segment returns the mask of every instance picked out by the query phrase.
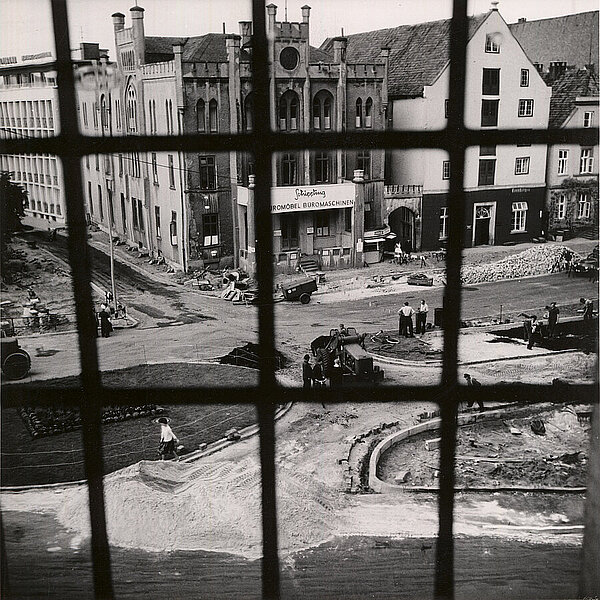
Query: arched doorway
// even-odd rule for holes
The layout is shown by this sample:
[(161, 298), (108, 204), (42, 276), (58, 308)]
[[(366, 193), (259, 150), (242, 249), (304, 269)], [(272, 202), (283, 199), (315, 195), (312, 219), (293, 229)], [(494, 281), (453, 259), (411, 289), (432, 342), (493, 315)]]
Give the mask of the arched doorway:
[(390, 213), (388, 221), (391, 231), (396, 234), (396, 241), (400, 242), (405, 252), (413, 252), (415, 249), (415, 215), (413, 211), (406, 207), (399, 207)]

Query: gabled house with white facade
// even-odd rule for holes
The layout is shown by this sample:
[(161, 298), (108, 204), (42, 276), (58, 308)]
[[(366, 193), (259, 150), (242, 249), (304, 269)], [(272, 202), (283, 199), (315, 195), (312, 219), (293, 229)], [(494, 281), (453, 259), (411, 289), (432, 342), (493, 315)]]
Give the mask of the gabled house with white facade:
[[(465, 247), (527, 241), (542, 234), (542, 213), (544, 205), (546, 161), (546, 145), (504, 145), (467, 148), (465, 167)], [(521, 47), (497, 9), (469, 18), (465, 108), (465, 124), (472, 129), (537, 129), (547, 128), (551, 91)], [(415, 130), (439, 130), (446, 126), (448, 114), (450, 19), (352, 35), (348, 38), (348, 60), (367, 60), (382, 46), (390, 47), (388, 128)], [(436, 249), (443, 245), (447, 237), (448, 201), (450, 166), (445, 150), (421, 149), (389, 151), (386, 166), (386, 193), (384, 219), (408, 249)], [(322, 48), (328, 49), (329, 39)]]

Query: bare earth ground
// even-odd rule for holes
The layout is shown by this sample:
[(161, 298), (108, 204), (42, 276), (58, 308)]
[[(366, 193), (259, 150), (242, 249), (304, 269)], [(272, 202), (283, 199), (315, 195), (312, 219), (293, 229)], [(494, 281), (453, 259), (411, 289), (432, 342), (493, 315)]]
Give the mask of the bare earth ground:
[[(589, 433), (590, 423), (579, 423), (576, 414), (577, 407), (566, 407), (556, 410), (540, 412), (534, 409), (526, 416), (511, 417), (510, 411), (502, 418), (459, 427), (457, 446), (456, 485), (461, 486), (511, 486), (552, 487), (580, 487), (586, 485)], [(439, 466), (439, 450), (427, 451), (425, 441), (439, 436), (437, 429), (413, 437), (392, 447), (384, 453), (378, 466), (378, 477), (393, 484), (398, 473), (409, 471), (411, 475), (406, 482), (410, 485), (437, 485), (434, 475)], [(536, 435), (531, 428), (531, 423), (534, 419), (544, 421), (545, 435)], [(511, 427), (520, 433), (511, 433)]]
[[(314, 588), (291, 584), (290, 597), (323, 597), (322, 581), (337, 581), (340, 598), (364, 597), (380, 583), (388, 597), (428, 595), (430, 587), (407, 585), (388, 564), (383, 566), (370, 556), (383, 553), (355, 536), (385, 536), (397, 570), (414, 568), (414, 574), (424, 570), (430, 583), (433, 564), (430, 539), (437, 534), (436, 498), (400, 494), (396, 496), (378, 495), (351, 496), (341, 493), (344, 472), (337, 462), (348, 448), (345, 439), (393, 419), (412, 425), (420, 412), (436, 408), (432, 403), (336, 405), (322, 409), (320, 405), (298, 404), (276, 425), (280, 544), (294, 570), (293, 581), (303, 568), (315, 574)], [(260, 482), (258, 464), (258, 442), (256, 438), (241, 442), (213, 456), (189, 465), (146, 461), (105, 477), (109, 537), (117, 560), (140, 555), (140, 548), (158, 551), (147, 560), (154, 566), (147, 571), (148, 585), (138, 589), (134, 573), (122, 577), (135, 578), (137, 591), (155, 590), (156, 570), (165, 570), (167, 582), (178, 578), (162, 553), (196, 549), (225, 552), (251, 559), (260, 556)], [(565, 515), (571, 525), (581, 525), (583, 497), (563, 499), (550, 506), (534, 498), (497, 495), (471, 497), (457, 496), (455, 532), (465, 543), (464, 597), (480, 598), (487, 584), (498, 596), (525, 597), (524, 589), (539, 597), (562, 597), (574, 594), (581, 533), (578, 529), (563, 530)], [(9, 511), (15, 527), (34, 510), (57, 519), (59, 526), (50, 529), (61, 543), (44, 542), (25, 564), (35, 564), (48, 554), (78, 564), (76, 553), (84, 550), (89, 529), (89, 514), (85, 487), (2, 494), (2, 510)], [(469, 366), (469, 371), (484, 383), (504, 380), (549, 383), (555, 376), (574, 381), (595, 381), (596, 356), (577, 353), (554, 356), (542, 356)], [(440, 372), (435, 369), (385, 367), (389, 383), (434, 383)], [(143, 324), (154, 325), (164, 320), (161, 303), (138, 290), (135, 301), (148, 312), (142, 314)], [(328, 554), (331, 562), (346, 561), (333, 569), (335, 577), (314, 566)], [(284, 336), (294, 354), (307, 342), (295, 340), (291, 329)], [(117, 337), (102, 342), (104, 351), (117, 348), (121, 340)], [(297, 365), (283, 374), (292, 382), (300, 382)], [(359, 571), (371, 586), (349, 585)], [(538, 574), (526, 576), (523, 569), (534, 564), (533, 555), (537, 556)], [(317, 320), (311, 311), (293, 317), (299, 321)], [(223, 322), (236, 313), (228, 304), (222, 310)], [(218, 580), (207, 597), (218, 597), (222, 589)], [(556, 577), (546, 577), (548, 563), (556, 565)], [(13, 556), (25, 547), (11, 538)], [(185, 332), (172, 326), (173, 344)], [(165, 356), (164, 348), (157, 344), (155, 361)], [(320, 589), (321, 593), (303, 594), (302, 589)], [(189, 557), (181, 563), (181, 572), (191, 564)], [(70, 582), (74, 590), (81, 589), (81, 582)], [(28, 539), (27, 530), (21, 529), (21, 539)], [(130, 338), (142, 337), (138, 329)], [(412, 538), (420, 540), (416, 546), (409, 543)], [(67, 544), (73, 552), (61, 552)], [(367, 566), (376, 576), (368, 575)], [(249, 332), (256, 326), (247, 324)]]

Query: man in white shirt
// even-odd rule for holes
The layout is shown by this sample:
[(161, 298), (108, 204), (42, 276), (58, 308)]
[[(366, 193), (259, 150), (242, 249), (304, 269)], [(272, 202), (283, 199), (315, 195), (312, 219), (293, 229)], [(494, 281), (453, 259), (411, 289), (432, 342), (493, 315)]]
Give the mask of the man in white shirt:
[(159, 417), (156, 422), (161, 425), (161, 435), (159, 447), (159, 453), (163, 462), (166, 456), (173, 454), (179, 462), (179, 457), (177, 453), (175, 443), (179, 443), (179, 440), (169, 426), (170, 419), (163, 417)]
[(403, 307), (398, 311), (399, 317), (399, 334), (400, 336), (404, 335), (406, 337), (414, 337), (413, 332), (413, 324), (412, 317), (414, 313), (414, 309), (410, 306), (408, 301), (406, 301)]
[(420, 304), (416, 312), (416, 334), (424, 334), (426, 330), (426, 326), (428, 310), (428, 306), (424, 299), (421, 299)]

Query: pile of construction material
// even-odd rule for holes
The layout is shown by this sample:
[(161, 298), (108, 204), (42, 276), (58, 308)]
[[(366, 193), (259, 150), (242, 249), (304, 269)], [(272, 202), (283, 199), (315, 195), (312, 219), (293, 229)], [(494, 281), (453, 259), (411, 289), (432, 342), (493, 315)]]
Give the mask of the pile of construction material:
[(462, 268), (461, 280), (463, 284), (471, 284), (545, 274), (562, 270), (569, 256), (576, 260), (581, 257), (565, 246), (549, 245), (541, 245), (532, 247), (522, 252), (489, 264), (467, 265)]

